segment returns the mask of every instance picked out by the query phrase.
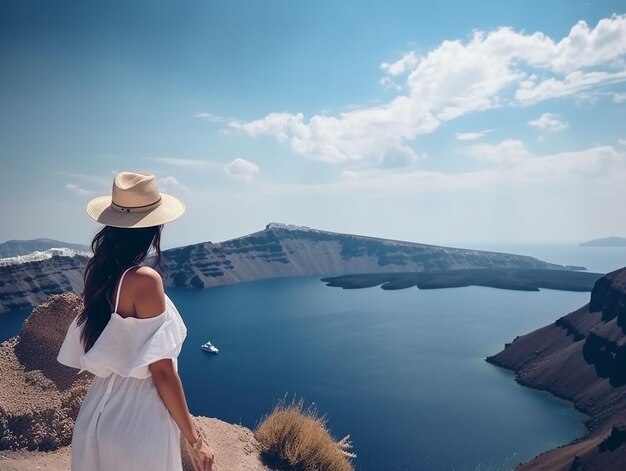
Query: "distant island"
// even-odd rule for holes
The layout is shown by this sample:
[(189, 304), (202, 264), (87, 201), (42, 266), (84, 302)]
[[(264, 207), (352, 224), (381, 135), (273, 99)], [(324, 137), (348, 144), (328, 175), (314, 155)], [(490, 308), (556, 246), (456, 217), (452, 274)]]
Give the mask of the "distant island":
[[(200, 289), (267, 278), (309, 276), (327, 276), (364, 273), (443, 272), (454, 270), (486, 269), (491, 270), (512, 269), (537, 270), (536, 274), (548, 270), (577, 270), (585, 268), (553, 264), (529, 256), (429, 245), (412, 242), (325, 231), (303, 226), (272, 222), (259, 231), (222, 242), (205, 242), (164, 250), (163, 276), (166, 288)], [(81, 293), (83, 286), (83, 273), (90, 254), (80, 249), (50, 250), (0, 259), (0, 312), (33, 308), (49, 295), (66, 292)], [(28, 247), (27, 241), (20, 241), (22, 247)], [(152, 260), (146, 260), (145, 264), (152, 264)]]
[(626, 238), (620, 237), (609, 237), (605, 238), (596, 239), (579, 244), (580, 246), (587, 247), (626, 247)]

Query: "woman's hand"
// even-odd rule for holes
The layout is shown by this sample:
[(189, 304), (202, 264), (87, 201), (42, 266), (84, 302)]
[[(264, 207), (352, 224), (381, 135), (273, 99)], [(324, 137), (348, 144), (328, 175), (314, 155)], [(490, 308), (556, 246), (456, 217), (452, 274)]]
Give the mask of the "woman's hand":
[(187, 452), (191, 459), (194, 467), (195, 471), (213, 471), (214, 457), (214, 453), (203, 440), (201, 447), (198, 451), (193, 450), (193, 449), (187, 440), (185, 440), (186, 448)]

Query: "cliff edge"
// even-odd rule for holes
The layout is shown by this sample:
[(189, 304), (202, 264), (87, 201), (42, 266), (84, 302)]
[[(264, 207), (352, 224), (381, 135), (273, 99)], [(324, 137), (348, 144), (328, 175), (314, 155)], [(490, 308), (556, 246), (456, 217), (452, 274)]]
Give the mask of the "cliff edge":
[[(206, 242), (164, 250), (164, 283), (166, 287), (197, 289), (268, 278), (342, 274), (350, 273), (429, 272), (470, 269), (579, 270), (583, 268), (552, 264), (528, 256), (435, 246), (403, 241), (325, 231), (299, 226), (271, 223), (263, 230), (218, 243)], [(53, 252), (32, 254), (14, 259), (0, 259), (0, 312), (33, 308), (48, 296), (65, 292), (81, 293), (83, 288), (83, 272), (89, 258), (86, 254), (65, 249), (50, 249)], [(152, 265), (153, 259), (149, 256), (145, 263)], [(61, 250), (61, 254), (52, 253)]]
[[(82, 300), (72, 292), (50, 296), (35, 308), (24, 324), (18, 336), (0, 344), (0, 469), (7, 471), (42, 469), (53, 471), (67, 471), (70, 466), (70, 446), (74, 421), (93, 377), (88, 371), (78, 375), (78, 370), (63, 366), (56, 361), (56, 356), (69, 325), (82, 308)], [(241, 426), (229, 424), (213, 418), (193, 417), (200, 431), (211, 445), (216, 455), (216, 470), (230, 470), (262, 471), (270, 470), (261, 461), (258, 443), (251, 430)], [(183, 460), (184, 470), (189, 471), (193, 469), (183, 446)]]
[(589, 304), (559, 319), (553, 324), (517, 338), (498, 354), (486, 360), (492, 363), (514, 371), (518, 382), (526, 386), (551, 392), (557, 396), (573, 402), (576, 408), (589, 416), (586, 425), (589, 431), (588, 435), (569, 444), (549, 451), (518, 467), (518, 471), (616, 471), (626, 469), (626, 269), (621, 269), (605, 275), (594, 284)]

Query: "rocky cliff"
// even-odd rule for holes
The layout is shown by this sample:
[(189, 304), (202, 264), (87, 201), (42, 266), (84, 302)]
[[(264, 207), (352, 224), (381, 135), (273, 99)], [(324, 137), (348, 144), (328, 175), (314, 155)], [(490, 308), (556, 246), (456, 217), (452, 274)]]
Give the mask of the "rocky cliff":
[(12, 310), (32, 308), (44, 300), (48, 295), (66, 292), (81, 293), (83, 288), (83, 272), (89, 257), (82, 255), (65, 256), (55, 255), (48, 258), (40, 258), (33, 260), (20, 261), (20, 263), (0, 264), (0, 312)]
[[(59, 364), (55, 359), (71, 320), (82, 310), (82, 302), (79, 297), (71, 293), (49, 296), (27, 319), (19, 335), (0, 344), (0, 469), (7, 470), (47, 469), (51, 471), (68, 471), (70, 460), (70, 447), (73, 425), (83, 398), (91, 383), (93, 376), (86, 371), (78, 375), (78, 370)], [(232, 425), (212, 418), (195, 417), (194, 421), (214, 450), (219, 469), (234, 470), (265, 471), (269, 469), (261, 461), (258, 443), (250, 430), (238, 425)], [(189, 471), (193, 468), (183, 448), (184, 471)]]
[[(163, 251), (165, 262), (165, 287), (202, 288), (264, 278), (353, 273), (373, 273), (414, 271), (425, 272), (478, 268), (501, 269), (570, 269), (576, 267), (565, 267), (544, 262), (532, 257), (500, 253), (442, 247), (408, 242), (316, 230), (311, 228), (272, 223), (263, 230), (241, 237), (218, 243), (206, 242)], [(83, 271), (88, 258), (82, 254), (69, 257), (52, 257), (47, 259), (0, 265), (0, 312), (34, 307), (48, 295), (70, 291), (80, 293), (83, 287)]]
[(9, 240), (3, 243), (0, 243), (0, 258), (4, 258), (30, 254), (35, 251), (44, 251), (53, 248), (63, 247), (79, 251), (91, 251), (89, 245), (70, 243), (51, 239), (41, 238), (37, 239), (25, 240)]
[(508, 268), (561, 269), (565, 267), (544, 262), (531, 257), (499, 253), (450, 248), (393, 240), (317, 230), (306, 227), (269, 223), (265, 229), (245, 236), (219, 243), (206, 242), (168, 250), (164, 252), (167, 259), (167, 286), (200, 288), (263, 278), (352, 273), (367, 273), (421, 271), (437, 271), (472, 268)]
[(493, 363), (515, 371), (519, 382), (524, 385), (547, 391), (573, 402), (576, 408), (590, 416), (586, 424), (589, 430), (588, 436), (562, 447), (550, 451), (521, 466), (518, 470), (575, 471), (614, 471), (626, 469), (626, 269), (621, 269), (605, 276), (597, 281), (592, 291), (589, 304), (559, 319), (553, 324), (517, 338), (501, 352), (487, 360)]

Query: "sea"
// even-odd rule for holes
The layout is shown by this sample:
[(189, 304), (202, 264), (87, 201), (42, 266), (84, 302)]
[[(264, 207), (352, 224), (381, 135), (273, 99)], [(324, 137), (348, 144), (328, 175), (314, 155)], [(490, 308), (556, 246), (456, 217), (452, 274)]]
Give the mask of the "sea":
[[(167, 289), (187, 325), (188, 333), (179, 361), (179, 371), (192, 414), (218, 418), (254, 429), (279, 400), (299, 401), (317, 410), (336, 440), (350, 435), (356, 470), (432, 470), (512, 470), (516, 465), (544, 451), (585, 435), (584, 417), (569, 404), (546, 393), (519, 386), (511, 372), (484, 362), (486, 357), (500, 351), (513, 338), (552, 322), (588, 302), (589, 294), (557, 291), (523, 292), (480, 287), (422, 290), (414, 288), (392, 291), (373, 288), (350, 290), (325, 286), (319, 276), (260, 280), (202, 290)], [(626, 248), (538, 246), (485, 246), (473, 248), (530, 255), (559, 264), (586, 266), (590, 271), (605, 273), (626, 266)], [(0, 341), (17, 334), (28, 311), (0, 314)], [(205, 352), (199, 346), (209, 340), (221, 350), (217, 356)]]

